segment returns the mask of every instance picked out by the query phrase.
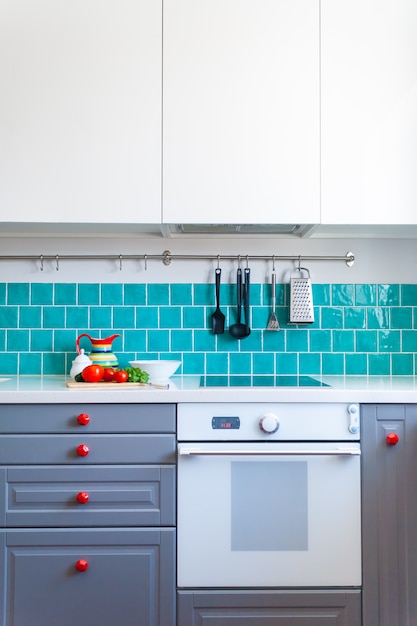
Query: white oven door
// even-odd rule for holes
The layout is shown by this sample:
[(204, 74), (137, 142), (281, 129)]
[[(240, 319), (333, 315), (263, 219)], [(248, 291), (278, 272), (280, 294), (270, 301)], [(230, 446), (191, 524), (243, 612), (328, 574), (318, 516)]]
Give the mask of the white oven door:
[(178, 457), (178, 586), (183, 587), (232, 587), (359, 586), (361, 582), (360, 462), (360, 446), (355, 443), (262, 443), (219, 443), (179, 444)]

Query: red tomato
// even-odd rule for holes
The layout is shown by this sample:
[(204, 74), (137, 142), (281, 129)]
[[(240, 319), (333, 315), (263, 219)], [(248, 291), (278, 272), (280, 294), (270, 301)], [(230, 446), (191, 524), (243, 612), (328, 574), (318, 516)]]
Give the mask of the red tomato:
[(103, 380), (106, 382), (111, 382), (114, 380), (114, 376), (115, 372), (114, 368), (104, 368)]
[(121, 383), (128, 382), (128, 373), (124, 370), (116, 370), (114, 374), (114, 381), (118, 383)]
[(102, 380), (104, 372), (104, 369), (101, 365), (93, 364), (88, 366), (82, 371), (81, 375), (85, 382), (98, 382)]

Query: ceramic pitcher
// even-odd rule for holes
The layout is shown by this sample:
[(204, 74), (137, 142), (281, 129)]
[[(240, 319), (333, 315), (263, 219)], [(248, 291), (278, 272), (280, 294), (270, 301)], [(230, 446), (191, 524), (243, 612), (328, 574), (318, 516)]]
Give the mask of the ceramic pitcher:
[(92, 338), (88, 333), (83, 333), (76, 339), (76, 348), (78, 353), (81, 354), (80, 343), (80, 339), (83, 337), (87, 337), (90, 341), (92, 345), (92, 349), (89, 355), (89, 357), (92, 363), (100, 365), (104, 367), (109, 367), (118, 368), (118, 360), (112, 349), (112, 343), (115, 338), (120, 336), (120, 334), (115, 334), (105, 338)]

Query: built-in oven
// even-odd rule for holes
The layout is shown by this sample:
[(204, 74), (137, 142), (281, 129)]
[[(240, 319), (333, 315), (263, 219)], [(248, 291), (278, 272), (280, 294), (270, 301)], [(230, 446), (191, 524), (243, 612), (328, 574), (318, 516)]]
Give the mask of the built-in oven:
[(352, 403), (220, 403), (198, 404), (191, 403), (178, 405), (178, 588), (358, 587), (361, 583), (361, 539), (359, 405)]

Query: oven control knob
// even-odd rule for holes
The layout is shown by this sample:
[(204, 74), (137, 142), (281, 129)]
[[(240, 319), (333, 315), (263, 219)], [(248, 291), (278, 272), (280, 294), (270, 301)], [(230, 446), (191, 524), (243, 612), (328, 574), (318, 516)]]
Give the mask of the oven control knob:
[(262, 432), (268, 434), (272, 434), (278, 431), (280, 424), (278, 417), (273, 413), (266, 413), (261, 416), (259, 422), (259, 426)]

